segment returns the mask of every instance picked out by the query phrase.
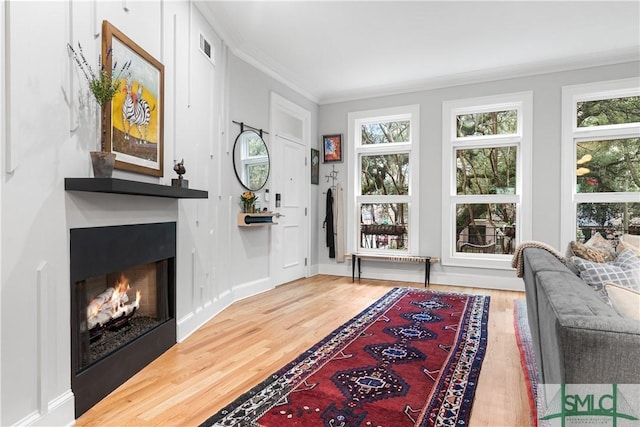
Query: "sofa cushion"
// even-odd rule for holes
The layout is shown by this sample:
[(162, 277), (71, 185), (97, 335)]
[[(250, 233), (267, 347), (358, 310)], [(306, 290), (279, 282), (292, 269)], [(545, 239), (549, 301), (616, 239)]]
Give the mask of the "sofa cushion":
[(602, 252), (605, 256), (607, 261), (612, 261), (616, 258), (615, 243), (611, 240), (605, 238), (597, 231), (585, 244), (590, 247), (598, 250)]
[(629, 288), (623, 287), (609, 283), (605, 283), (604, 288), (613, 306), (620, 315), (624, 317), (636, 320), (640, 320), (640, 292), (634, 290)]
[(625, 250), (619, 254), (617, 258), (613, 262), (601, 263), (586, 260), (579, 257), (573, 257), (572, 261), (576, 267), (580, 270), (580, 277), (597, 291), (605, 301), (609, 301), (603, 287), (604, 283), (609, 283), (640, 290), (640, 258), (637, 257), (632, 250)]
[[(616, 251), (619, 253), (623, 252), (624, 250), (629, 249), (633, 251), (637, 256), (640, 256), (640, 245), (635, 245), (626, 240), (621, 239), (616, 247)], [(634, 237), (639, 237), (637, 236), (631, 236)], [(630, 240), (632, 239), (627, 239)]]
[(640, 249), (640, 235), (637, 235), (625, 234), (620, 237), (620, 241), (622, 241), (630, 245)]
[(570, 256), (574, 256), (594, 262), (601, 263), (614, 260), (614, 256), (608, 251), (607, 251), (578, 242), (572, 241), (569, 246), (569, 252)]
[(546, 271), (536, 272), (536, 279), (540, 287), (548, 299), (554, 313), (555, 317), (562, 318), (566, 316), (590, 316), (619, 317), (619, 315), (611, 306), (606, 304), (602, 297), (598, 294), (591, 287), (568, 271), (562, 273)]

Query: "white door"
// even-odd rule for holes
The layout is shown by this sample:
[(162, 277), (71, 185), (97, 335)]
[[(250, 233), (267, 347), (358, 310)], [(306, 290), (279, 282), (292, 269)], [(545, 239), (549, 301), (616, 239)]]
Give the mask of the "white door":
[(277, 219), (278, 225), (272, 228), (274, 235), (274, 261), (277, 261), (274, 273), (278, 284), (285, 283), (306, 276), (307, 250), (305, 220), (306, 200), (305, 181), (301, 178), (305, 177), (305, 161), (306, 147), (298, 143), (276, 136), (276, 143), (281, 145), (283, 158), (285, 162), (282, 178), (282, 186), (276, 187), (276, 189), (280, 188), (280, 207), (276, 207), (274, 211), (281, 215)]
[(274, 286), (308, 276), (309, 238), (309, 219), (308, 215), (309, 193), (309, 168), (306, 161), (310, 137), (309, 124), (310, 113), (276, 94), (272, 94), (271, 113), (272, 125), (271, 129), (272, 133), (271, 153), (272, 157), (272, 178), (270, 192), (270, 209), (280, 215), (275, 220), (279, 223), (271, 228), (271, 274)]

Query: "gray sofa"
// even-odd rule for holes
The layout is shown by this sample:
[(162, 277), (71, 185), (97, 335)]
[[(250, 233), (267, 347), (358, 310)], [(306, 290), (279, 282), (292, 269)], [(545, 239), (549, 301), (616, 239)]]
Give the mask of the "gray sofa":
[(604, 302), (598, 294), (565, 265), (547, 250), (536, 248), (526, 248), (523, 252), (524, 281), (526, 294), (528, 318), (542, 383), (553, 384), (569, 383), (578, 384), (640, 384), (640, 321), (623, 318), (614, 309)]

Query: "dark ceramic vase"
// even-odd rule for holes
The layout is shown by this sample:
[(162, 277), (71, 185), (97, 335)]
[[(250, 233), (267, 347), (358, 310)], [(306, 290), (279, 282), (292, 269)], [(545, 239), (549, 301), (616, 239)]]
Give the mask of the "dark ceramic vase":
[(93, 151), (95, 152), (90, 152), (92, 163), (94, 175), (95, 178), (112, 178), (112, 173), (114, 168), (116, 155), (114, 153), (104, 152), (97, 152)]

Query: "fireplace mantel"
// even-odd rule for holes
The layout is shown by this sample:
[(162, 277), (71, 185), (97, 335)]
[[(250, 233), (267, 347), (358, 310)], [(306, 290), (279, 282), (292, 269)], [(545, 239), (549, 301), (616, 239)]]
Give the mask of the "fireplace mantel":
[(204, 199), (208, 198), (208, 192), (206, 191), (141, 182), (114, 178), (65, 178), (65, 191), (75, 191), (120, 194), (157, 197), (171, 198), (178, 199), (182, 198), (197, 199)]

